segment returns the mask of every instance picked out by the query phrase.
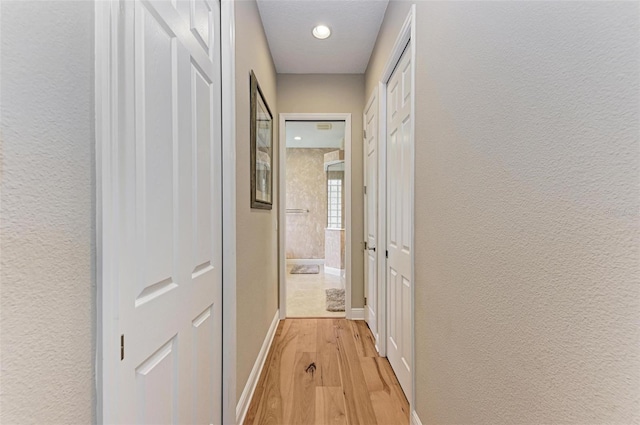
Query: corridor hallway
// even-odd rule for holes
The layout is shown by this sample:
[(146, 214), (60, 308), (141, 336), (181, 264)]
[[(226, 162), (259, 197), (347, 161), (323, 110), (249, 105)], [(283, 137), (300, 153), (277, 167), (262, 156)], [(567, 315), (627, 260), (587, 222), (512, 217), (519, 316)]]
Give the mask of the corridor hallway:
[(342, 319), (287, 319), (280, 322), (249, 408), (244, 424), (302, 425), (306, 424), (393, 425), (409, 424), (409, 405), (387, 359), (378, 355), (374, 346), (373, 337), (365, 322)]

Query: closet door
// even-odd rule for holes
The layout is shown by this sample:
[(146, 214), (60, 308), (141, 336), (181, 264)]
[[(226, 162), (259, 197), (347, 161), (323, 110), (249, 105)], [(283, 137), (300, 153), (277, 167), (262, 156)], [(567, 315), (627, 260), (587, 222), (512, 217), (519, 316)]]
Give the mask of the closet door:
[(412, 189), (412, 138), (411, 91), (412, 73), (410, 49), (410, 43), (405, 49), (387, 86), (387, 191), (386, 195), (387, 205), (387, 244), (388, 256), (386, 269), (387, 273), (387, 356), (409, 401), (411, 399), (412, 348), (411, 343), (412, 293), (412, 234), (413, 230), (412, 215), (413, 196)]
[(365, 238), (366, 242), (365, 261), (365, 295), (366, 299), (365, 312), (365, 319), (376, 340), (376, 344), (379, 348), (378, 313), (378, 267), (377, 256), (378, 242), (377, 238), (378, 218), (378, 201), (377, 197), (378, 189), (378, 104), (376, 93), (369, 102), (364, 113), (364, 125), (365, 129), (364, 140), (364, 164), (365, 174), (364, 178), (365, 184)]
[(118, 3), (118, 105), (117, 168), (114, 205), (118, 231), (117, 252), (118, 327), (122, 346), (118, 354), (116, 422), (124, 424), (221, 423), (221, 296), (222, 292), (221, 253), (221, 144), (220, 2), (207, 0), (136, 1)]

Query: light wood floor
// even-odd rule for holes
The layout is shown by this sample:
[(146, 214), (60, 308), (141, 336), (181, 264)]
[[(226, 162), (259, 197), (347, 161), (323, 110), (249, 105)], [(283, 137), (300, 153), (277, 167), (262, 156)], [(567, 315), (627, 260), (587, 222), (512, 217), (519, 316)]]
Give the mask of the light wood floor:
[(279, 323), (275, 337), (249, 408), (244, 425), (272, 424), (277, 425), (332, 425), (336, 424), (363, 425), (392, 425), (409, 424), (409, 405), (387, 359), (379, 356), (375, 349), (372, 335), (365, 322), (342, 319), (287, 319)]

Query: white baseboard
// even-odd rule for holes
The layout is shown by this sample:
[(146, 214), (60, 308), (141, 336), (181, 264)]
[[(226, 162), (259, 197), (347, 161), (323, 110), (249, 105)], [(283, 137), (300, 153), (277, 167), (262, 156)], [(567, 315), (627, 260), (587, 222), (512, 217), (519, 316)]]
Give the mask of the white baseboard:
[(329, 267), (325, 265), (324, 267), (324, 271), (326, 275), (327, 274), (338, 276), (342, 276), (344, 272), (344, 270), (342, 269), (331, 267)]
[(364, 308), (351, 308), (351, 315), (350, 319), (353, 320), (364, 320), (365, 318), (365, 312)]
[(262, 346), (250, 374), (236, 407), (236, 424), (242, 424), (246, 415), (265, 362), (276, 332), (277, 326), (280, 320), (278, 310), (275, 314)]
[(309, 264), (313, 264), (324, 265), (325, 260), (323, 259), (286, 259), (287, 266), (288, 265)]
[(413, 410), (410, 419), (411, 425), (422, 425), (422, 423), (415, 410)]

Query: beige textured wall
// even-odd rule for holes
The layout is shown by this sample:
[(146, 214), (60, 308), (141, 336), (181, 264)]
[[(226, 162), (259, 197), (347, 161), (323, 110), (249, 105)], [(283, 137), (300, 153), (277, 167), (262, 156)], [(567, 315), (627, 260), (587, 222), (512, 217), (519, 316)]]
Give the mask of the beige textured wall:
[[(273, 210), (250, 209), (250, 172), (249, 125), (250, 121), (249, 80), (250, 70), (254, 71), (274, 118), (274, 127), (277, 127), (276, 90), (276, 74), (255, 0), (235, 1), (236, 25), (236, 93), (237, 217), (237, 395), (239, 399), (278, 306), (277, 237), (277, 158), (274, 158)], [(277, 143), (277, 128), (274, 128), (274, 152), (278, 152)]]
[(360, 74), (278, 74), (278, 113), (352, 113), (352, 161), (351, 165), (352, 181), (351, 193), (352, 197), (352, 209), (351, 213), (352, 227), (352, 245), (351, 249), (352, 267), (352, 308), (362, 308), (364, 304), (364, 270), (363, 243), (364, 239), (363, 220), (363, 163), (362, 134), (363, 130), (362, 119), (364, 104), (364, 76)]
[(95, 229), (94, 70), (94, 3), (90, 2), (2, 1), (0, 5), (1, 72), (0, 153), (1, 163), (0, 192), (0, 355), (2, 362), (0, 373), (0, 424), (88, 424), (95, 421)]
[(327, 222), (327, 200), (326, 173), (324, 169), (324, 155), (336, 149), (286, 148), (286, 209), (309, 209), (309, 214), (286, 214), (286, 258), (299, 259), (323, 259), (325, 252), (325, 230)]
[[(416, 196), (416, 408), (422, 423), (567, 424), (640, 423), (640, 298), (640, 242), (638, 222), (640, 207), (639, 112), (639, 3), (539, 2), (419, 2), (417, 11)], [(386, 46), (392, 45), (403, 19), (386, 20), (374, 57), (386, 56)], [(388, 18), (407, 13), (407, 4), (392, 2), (387, 10)], [(372, 64), (366, 81), (374, 81), (381, 67)]]
[(381, 25), (378, 35), (365, 75), (365, 96), (368, 101), (373, 93), (373, 90), (377, 88), (384, 68), (388, 60), (390, 52), (396, 40), (396, 38), (411, 8), (412, 2), (408, 1), (395, 1), (391, 0), (386, 10), (384, 19)]

